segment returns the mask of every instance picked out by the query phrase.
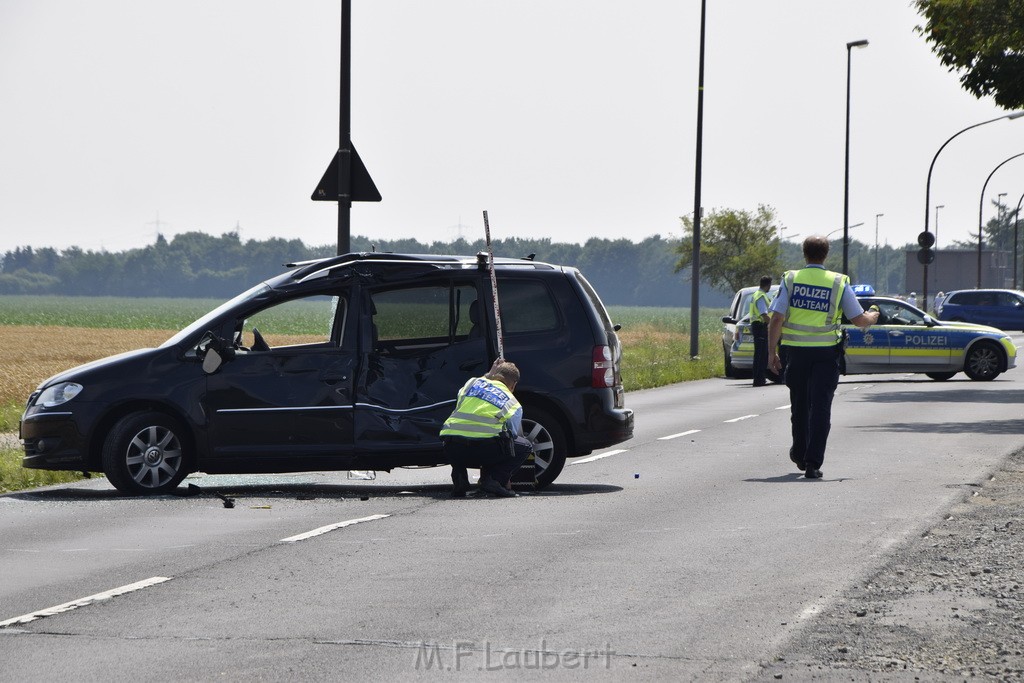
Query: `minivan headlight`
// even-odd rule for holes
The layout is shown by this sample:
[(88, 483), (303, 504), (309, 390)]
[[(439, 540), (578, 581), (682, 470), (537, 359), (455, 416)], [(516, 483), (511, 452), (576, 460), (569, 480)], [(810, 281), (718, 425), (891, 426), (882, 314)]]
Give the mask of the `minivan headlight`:
[(49, 408), (64, 404), (77, 396), (83, 390), (83, 386), (79, 384), (71, 382), (61, 382), (45, 389), (36, 400), (36, 405)]

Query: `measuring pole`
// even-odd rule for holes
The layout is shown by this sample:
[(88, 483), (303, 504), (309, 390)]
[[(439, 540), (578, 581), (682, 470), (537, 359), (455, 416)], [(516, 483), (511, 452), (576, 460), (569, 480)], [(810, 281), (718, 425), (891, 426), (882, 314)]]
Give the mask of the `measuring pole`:
[(493, 304), (497, 333), (498, 359), (504, 359), (503, 344), (503, 336), (501, 320), (494, 260), (487, 210), (483, 210), (483, 216), (485, 231), (486, 243), (489, 259), (489, 266)]

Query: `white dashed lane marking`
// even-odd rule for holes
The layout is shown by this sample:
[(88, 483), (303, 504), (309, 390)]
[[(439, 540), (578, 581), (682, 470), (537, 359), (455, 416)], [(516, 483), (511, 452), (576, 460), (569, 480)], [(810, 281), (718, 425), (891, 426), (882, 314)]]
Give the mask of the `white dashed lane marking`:
[(687, 431), (658, 438), (658, 440), (670, 440), (700, 432), (700, 429), (692, 429)]
[(571, 464), (583, 464), (591, 462), (614, 455), (626, 452), (629, 450), (627, 449), (618, 449), (602, 453), (585, 458), (576, 460), (573, 460)]
[(154, 577), (75, 600), (24, 615), (5, 620), (0, 622), (0, 628), (21, 624), (25, 624), (42, 618), (66, 612), (98, 602), (165, 582), (171, 580), (170, 577), (161, 577)]
[(734, 423), (745, 420), (758, 417), (758, 414), (752, 414), (734, 418), (729, 420), (725, 420), (724, 423)]
[(285, 543), (291, 543), (300, 541), (324, 534), (337, 529), (365, 522), (386, 518), (390, 516), (386, 514), (378, 514), (366, 517), (348, 520), (328, 525), (300, 534), (282, 539), (278, 542)]

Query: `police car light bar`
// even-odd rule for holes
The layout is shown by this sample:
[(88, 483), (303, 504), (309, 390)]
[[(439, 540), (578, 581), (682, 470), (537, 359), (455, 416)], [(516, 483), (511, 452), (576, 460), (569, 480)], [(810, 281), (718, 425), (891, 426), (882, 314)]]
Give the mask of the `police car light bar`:
[(871, 285), (865, 284), (857, 284), (852, 287), (854, 294), (858, 296), (871, 296), (875, 295), (875, 290)]

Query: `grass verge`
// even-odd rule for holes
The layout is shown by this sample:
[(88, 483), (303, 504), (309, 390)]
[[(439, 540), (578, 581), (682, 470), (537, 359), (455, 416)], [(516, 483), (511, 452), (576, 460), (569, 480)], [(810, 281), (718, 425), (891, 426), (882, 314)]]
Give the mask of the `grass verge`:
[(0, 493), (4, 493), (53, 484), (74, 482), (83, 478), (80, 473), (75, 472), (27, 469), (21, 466), (23, 451), (19, 448), (0, 448)]
[(17, 433), (19, 421), (24, 408), (24, 404), (12, 402), (4, 405), (0, 405), (0, 433)]

